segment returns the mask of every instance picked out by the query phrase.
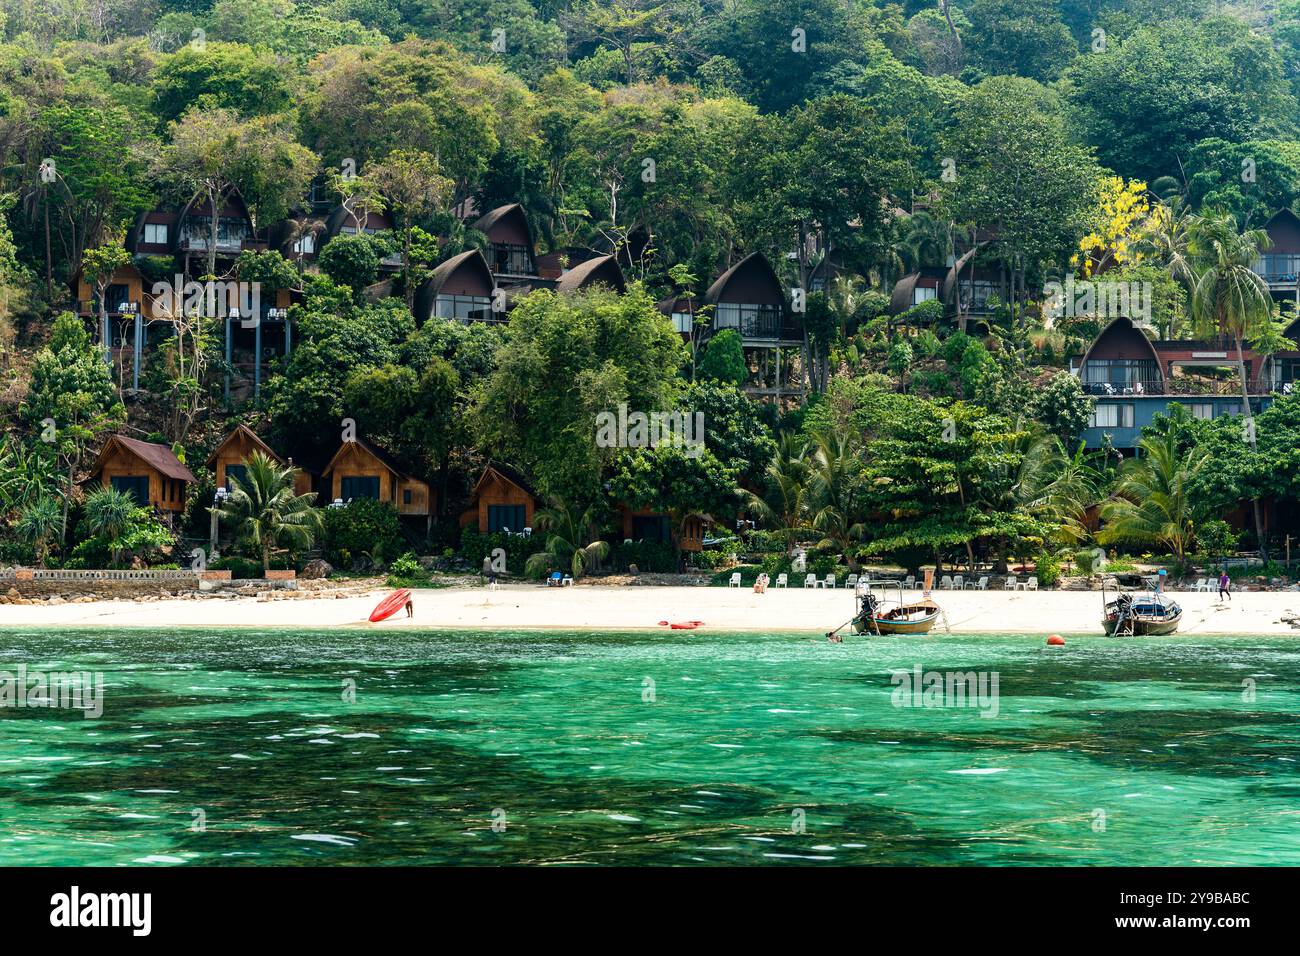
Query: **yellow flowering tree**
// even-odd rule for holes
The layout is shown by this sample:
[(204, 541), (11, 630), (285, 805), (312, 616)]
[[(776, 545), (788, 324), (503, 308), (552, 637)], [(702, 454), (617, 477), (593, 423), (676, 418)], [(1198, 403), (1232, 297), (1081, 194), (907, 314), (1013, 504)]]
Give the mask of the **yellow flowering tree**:
[(1136, 265), (1143, 260), (1138, 241), (1144, 232), (1152, 213), (1146, 182), (1135, 180), (1127, 182), (1121, 176), (1108, 176), (1101, 180), (1098, 194), (1099, 200), (1090, 231), (1081, 239), (1078, 252), (1072, 257), (1071, 264), (1081, 272), (1083, 278), (1088, 278), (1110, 266)]

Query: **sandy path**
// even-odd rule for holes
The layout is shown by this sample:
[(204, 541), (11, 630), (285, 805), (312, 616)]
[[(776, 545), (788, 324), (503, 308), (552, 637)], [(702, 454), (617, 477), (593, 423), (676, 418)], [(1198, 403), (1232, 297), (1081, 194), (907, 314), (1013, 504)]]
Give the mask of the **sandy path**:
[[(828, 631), (852, 615), (852, 597), (846, 590), (770, 590), (761, 596), (749, 590), (722, 588), (583, 586), (556, 590), (534, 585), (509, 585), (492, 592), (480, 587), (416, 591), (414, 619), (399, 617), (371, 626), (366, 619), (383, 592), (360, 597), (260, 602), (253, 598), (229, 600), (171, 600), (142, 603), (116, 601), (48, 606), (0, 606), (0, 626), (217, 627), (261, 626), (311, 628), (342, 626), (376, 627), (625, 629), (657, 628), (659, 621), (702, 620), (708, 629), (722, 631)], [(1100, 594), (1088, 592), (965, 592), (936, 592), (955, 633), (1100, 633)], [(1300, 592), (1251, 592), (1235, 594), (1231, 603), (1217, 604), (1214, 594), (1180, 592), (1175, 596), (1184, 608), (1181, 634), (1300, 634), (1280, 618), (1300, 612)]]

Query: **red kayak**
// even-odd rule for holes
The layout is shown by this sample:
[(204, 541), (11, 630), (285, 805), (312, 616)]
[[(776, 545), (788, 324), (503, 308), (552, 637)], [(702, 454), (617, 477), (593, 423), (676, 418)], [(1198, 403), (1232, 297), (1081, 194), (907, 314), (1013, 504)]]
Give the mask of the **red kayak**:
[(411, 590), (403, 588), (395, 591), (380, 602), (368, 618), (372, 622), (379, 622), (386, 619), (405, 606), (411, 595)]

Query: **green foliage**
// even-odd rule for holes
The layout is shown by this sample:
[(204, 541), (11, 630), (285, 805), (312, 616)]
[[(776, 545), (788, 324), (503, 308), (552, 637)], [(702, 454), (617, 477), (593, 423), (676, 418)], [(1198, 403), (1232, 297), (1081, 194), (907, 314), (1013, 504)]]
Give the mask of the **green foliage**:
[(633, 541), (616, 543), (610, 553), (610, 564), (615, 570), (626, 571), (631, 565), (635, 565), (640, 573), (672, 573), (678, 570), (678, 557), (671, 543), (662, 542)]
[(735, 329), (723, 329), (712, 336), (705, 346), (698, 363), (698, 375), (703, 379), (738, 386), (745, 384), (749, 377), (749, 370), (745, 362), (741, 336)]
[(1030, 410), (1035, 419), (1068, 445), (1073, 445), (1079, 438), (1089, 421), (1096, 401), (1085, 395), (1077, 377), (1063, 371), (1053, 376), (1046, 385), (1036, 390)]
[(519, 577), (524, 574), (525, 564), (530, 556), (545, 549), (544, 536), (535, 533), (529, 536), (499, 532), (482, 534), (476, 527), (468, 527), (461, 533), (460, 554), (473, 571), (477, 571), (482, 567), (483, 559), (499, 549), (505, 552), (508, 572)]
[(634, 285), (622, 297), (603, 289), (560, 297), (542, 290), (524, 298), (510, 314), (509, 336), (497, 356), (497, 366), (474, 393), (470, 427), (482, 450), (517, 464), (535, 478), (542, 493), (568, 501), (592, 503), (600, 499), (601, 462), (618, 451), (595, 446), (595, 425), (599, 412), (614, 412), (622, 404), (645, 413), (675, 409), (679, 385), (677, 372), (686, 356), (680, 339), (643, 289)]
[(282, 466), (261, 451), (254, 451), (245, 462), (245, 474), (242, 479), (230, 478), (231, 492), (217, 509), (221, 519), (240, 543), (261, 555), (264, 570), (269, 570), (272, 554), (285, 549), (292, 555), (310, 549), (321, 528), (321, 512), (312, 506), (316, 494), (297, 495), (295, 491), (296, 468)]
[(378, 280), (381, 259), (386, 255), (386, 249), (382, 240), (365, 234), (343, 235), (334, 236), (319, 253), (318, 262), (322, 270), (338, 285), (349, 287), (359, 302), (362, 291)]
[(341, 507), (325, 507), (321, 512), (322, 526), (320, 543), (324, 558), (334, 566), (344, 569), (362, 570), (369, 567), (382, 568), (390, 558), (398, 554), (403, 546), (399, 515), (391, 503), (368, 499), (357, 499)]

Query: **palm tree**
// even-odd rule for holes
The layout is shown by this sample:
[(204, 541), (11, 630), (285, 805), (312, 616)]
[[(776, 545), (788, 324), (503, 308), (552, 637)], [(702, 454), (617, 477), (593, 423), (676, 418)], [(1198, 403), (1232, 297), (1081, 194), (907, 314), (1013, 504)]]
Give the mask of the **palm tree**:
[[(1194, 292), (1196, 281), (1192, 250), (1193, 238), (1201, 219), (1190, 212), (1182, 198), (1175, 195), (1168, 200), (1153, 205), (1148, 227), (1143, 239), (1144, 250), (1164, 264), (1168, 274), (1186, 290), (1189, 296)], [(1163, 333), (1170, 337), (1176, 336), (1178, 329), (1172, 326)]]
[(809, 488), (813, 509), (812, 526), (825, 535), (817, 547), (835, 546), (853, 564), (849, 549), (854, 541), (861, 541), (865, 534), (859, 479), (862, 470), (855, 441), (846, 429), (814, 436)]
[(739, 489), (744, 508), (769, 527), (779, 528), (786, 540), (787, 555), (793, 553), (797, 532), (806, 526), (809, 517), (810, 491), (809, 482), (811, 470), (809, 445), (791, 432), (783, 435), (774, 456), (765, 469), (766, 491), (762, 497), (747, 489)]
[(1181, 565), (1194, 546), (1196, 522), (1200, 516), (1187, 490), (1208, 461), (1208, 453), (1202, 449), (1190, 449), (1185, 459), (1180, 457), (1175, 435), (1145, 437), (1139, 444), (1140, 457), (1127, 461), (1122, 469), (1115, 496), (1102, 507), (1102, 516), (1106, 524), (1097, 537), (1103, 543), (1126, 543), (1167, 548)]
[(37, 564), (44, 567), (51, 539), (57, 535), (61, 525), (61, 508), (58, 502), (51, 497), (42, 497), (22, 507), (14, 524), (15, 533), (24, 541), (32, 545), (35, 552)]
[(101, 487), (93, 490), (86, 497), (84, 504), (84, 517), (86, 528), (92, 536), (106, 539), (110, 549), (112, 561), (117, 564), (122, 550), (121, 541), (130, 526), (131, 519), (138, 507), (134, 498), (130, 494), (108, 487)]
[(1059, 438), (1052, 436), (1042, 445), (1042, 456), (1036, 455), (1037, 467), (1025, 506), (1039, 517), (1059, 522), (1058, 538), (1064, 542), (1076, 545), (1090, 537), (1089, 512), (1100, 496), (1101, 476), (1085, 453), (1085, 443), (1081, 441), (1073, 454), (1069, 453)]
[(541, 509), (535, 514), (534, 525), (539, 531), (548, 532), (544, 551), (532, 555), (527, 560), (525, 570), (527, 574), (540, 574), (554, 567), (567, 564), (574, 579), (578, 579), (607, 556), (610, 549), (609, 543), (600, 539), (600, 527), (594, 506), (579, 513), (575, 508), (558, 500), (553, 500), (550, 508)]
[[(1243, 340), (1255, 337), (1268, 330), (1272, 321), (1273, 303), (1267, 284), (1253, 268), (1261, 252), (1271, 244), (1266, 232), (1258, 229), (1238, 233), (1235, 220), (1227, 214), (1199, 220), (1193, 233), (1191, 248), (1201, 269), (1193, 290), (1192, 307), (1194, 321), (1200, 334), (1227, 334), (1234, 341), (1247, 440), (1254, 450), (1256, 444), (1243, 351)], [(1260, 556), (1267, 564), (1268, 556), (1263, 531), (1262, 511), (1259, 498), (1252, 500)]]
[(246, 461), (244, 478), (229, 477), (233, 490), (216, 510), (221, 519), (227, 521), (234, 532), (260, 550), (264, 574), (270, 571), (271, 551), (286, 547), (301, 551), (309, 548), (322, 524), (320, 512), (311, 505), (316, 494), (296, 495), (294, 488), (298, 469), (281, 464), (260, 451), (254, 451)]

